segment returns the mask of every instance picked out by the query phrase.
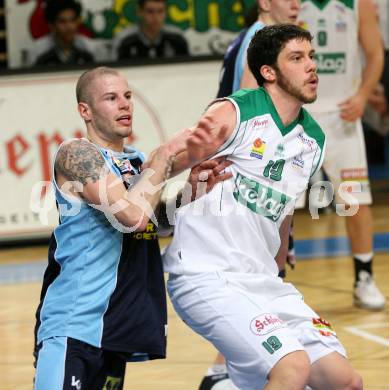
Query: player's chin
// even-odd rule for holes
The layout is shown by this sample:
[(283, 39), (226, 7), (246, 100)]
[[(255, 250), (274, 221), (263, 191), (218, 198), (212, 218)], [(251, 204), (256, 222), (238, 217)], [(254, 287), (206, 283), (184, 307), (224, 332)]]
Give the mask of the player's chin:
[(121, 126), (116, 128), (116, 133), (122, 137), (124, 138), (130, 136), (132, 132), (132, 125), (128, 125), (130, 126)]
[(306, 93), (303, 96), (303, 103), (306, 104), (313, 103), (317, 98), (317, 92), (315, 91), (316, 92)]

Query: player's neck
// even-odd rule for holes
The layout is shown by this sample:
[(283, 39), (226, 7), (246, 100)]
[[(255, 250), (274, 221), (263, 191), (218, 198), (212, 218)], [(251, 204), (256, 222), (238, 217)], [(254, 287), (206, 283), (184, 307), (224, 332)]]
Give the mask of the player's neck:
[(275, 84), (267, 84), (265, 87), (271, 98), (279, 116), (284, 126), (287, 126), (294, 121), (297, 117), (300, 111), (302, 104), (298, 99), (292, 96), (287, 92), (282, 89)]
[(275, 22), (270, 15), (270, 13), (268, 12), (263, 12), (259, 14), (258, 21), (259, 21), (265, 25), (274, 25), (275, 23)]
[(148, 27), (142, 24), (140, 27), (140, 29), (144, 36), (152, 42), (154, 42), (158, 40), (161, 34), (161, 31), (159, 30), (157, 31), (153, 29), (147, 28)]
[(100, 147), (118, 152), (123, 152), (124, 148), (124, 140), (123, 138), (113, 139), (108, 139), (105, 137), (94, 131), (92, 131), (88, 130), (87, 135), (88, 140), (96, 145)]

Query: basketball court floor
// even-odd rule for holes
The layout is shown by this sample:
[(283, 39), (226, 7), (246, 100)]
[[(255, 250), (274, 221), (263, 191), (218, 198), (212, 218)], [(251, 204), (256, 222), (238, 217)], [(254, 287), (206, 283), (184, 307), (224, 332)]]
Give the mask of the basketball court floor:
[[(353, 307), (352, 298), (353, 270), (349, 255), (343, 218), (333, 213), (320, 216), (319, 220), (312, 221), (307, 211), (297, 212), (295, 220), (296, 251), (299, 259), (295, 271), (288, 270), (287, 278), (303, 293), (307, 302), (325, 319), (331, 323), (346, 348), (351, 363), (363, 377), (365, 390), (389, 390), (389, 303), (384, 311), (372, 312)], [(31, 389), (34, 372), (32, 362), (34, 315), (39, 298), (41, 281), (46, 259), (47, 246), (32, 246), (0, 249), (0, 390), (20, 390)], [(125, 389), (150, 390), (196, 390), (201, 379), (216, 354), (212, 346), (190, 330), (177, 316), (169, 303), (169, 323), (168, 356), (166, 360), (128, 364)], [(376, 280), (385, 295), (389, 299), (389, 197), (389, 184), (374, 189), (375, 203), (373, 207), (376, 255), (374, 268)]]

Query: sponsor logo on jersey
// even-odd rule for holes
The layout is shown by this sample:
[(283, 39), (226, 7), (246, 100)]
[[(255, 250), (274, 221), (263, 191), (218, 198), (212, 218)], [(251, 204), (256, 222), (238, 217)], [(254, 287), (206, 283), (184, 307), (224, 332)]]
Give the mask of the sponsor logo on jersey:
[(260, 183), (246, 177), (238, 173), (235, 183), (234, 198), (240, 203), (244, 205), (252, 211), (275, 222), (279, 219), (286, 205), (292, 198), (287, 195), (280, 192), (271, 187), (266, 186)]
[(80, 379), (78, 379), (74, 376), (72, 376), (71, 381), (71, 387), (75, 387), (76, 390), (81, 390), (82, 388), (82, 384)]
[(303, 143), (301, 144), (308, 146), (310, 150), (313, 150), (314, 144), (315, 146), (315, 141), (312, 139), (308, 138), (304, 132), (300, 132), (298, 135), (298, 139)]
[(347, 30), (347, 24), (343, 21), (339, 20), (335, 22), (335, 27), (337, 32), (346, 32)]
[(272, 332), (277, 329), (285, 327), (285, 323), (279, 318), (273, 314), (268, 313), (264, 313), (252, 319), (250, 323), (250, 330), (256, 335), (265, 335)]
[(368, 178), (367, 169), (365, 168), (352, 168), (350, 169), (345, 169), (341, 170), (341, 178), (343, 182), (351, 182), (349, 186), (346, 185), (343, 190), (349, 193), (355, 192), (354, 185), (351, 183), (356, 182), (360, 184), (360, 186), (357, 192), (366, 193), (370, 193), (370, 183)]
[(125, 158), (121, 159), (114, 157), (112, 157), (113, 162), (114, 164), (119, 170), (121, 174), (121, 175), (128, 174), (135, 175), (138, 173), (140, 173), (140, 170), (136, 170), (132, 165), (129, 159)]
[(252, 123), (252, 130), (256, 130), (263, 129), (269, 127), (269, 125), (270, 123), (268, 119), (254, 119)]
[(258, 159), (262, 159), (266, 149), (266, 142), (265, 142), (260, 138), (256, 138), (254, 142), (251, 151), (250, 156)]
[(153, 240), (158, 239), (158, 235), (156, 227), (152, 222), (149, 222), (146, 226), (146, 227), (145, 231), (141, 232), (134, 232), (133, 234), (133, 238), (137, 240)]
[(344, 6), (340, 4), (335, 4), (335, 8), (338, 9), (336, 10), (344, 14), (346, 11), (345, 6)]
[(343, 180), (362, 181), (367, 180), (367, 168), (352, 168), (348, 169), (342, 169), (341, 172), (341, 179)]
[(315, 58), (317, 65), (317, 74), (342, 74), (346, 72), (346, 57), (344, 52), (340, 52), (336, 53), (316, 53)]
[(285, 149), (284, 145), (280, 143), (281, 144), (278, 144), (276, 148), (275, 155), (277, 157), (283, 158), (285, 157), (284, 153)]
[(304, 167), (304, 161), (302, 157), (302, 153), (297, 156), (295, 156), (292, 162), (292, 165), (295, 167), (303, 169)]
[(324, 28), (326, 27), (326, 23), (325, 19), (319, 19), (318, 22), (318, 27), (320, 28)]
[(309, 31), (309, 26), (307, 22), (303, 21), (299, 21), (298, 24), (298, 26), (304, 29)]
[(312, 323), (314, 328), (319, 331), (319, 333), (323, 336), (336, 336), (336, 332), (333, 329), (329, 322), (321, 318), (312, 318)]

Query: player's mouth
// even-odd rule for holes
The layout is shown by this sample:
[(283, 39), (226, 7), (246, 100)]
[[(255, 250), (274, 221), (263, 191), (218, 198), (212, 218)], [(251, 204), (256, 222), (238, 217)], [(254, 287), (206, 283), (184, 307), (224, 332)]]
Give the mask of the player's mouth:
[(314, 87), (317, 87), (319, 79), (318, 81), (318, 79), (317, 75), (314, 75), (308, 79), (306, 83), (306, 84), (310, 85)]
[(130, 126), (131, 124), (132, 119), (131, 115), (121, 115), (115, 120), (118, 122), (122, 125), (125, 126)]
[(291, 15), (293, 16), (289, 16), (289, 19), (290, 23), (295, 24), (297, 20), (298, 15)]

